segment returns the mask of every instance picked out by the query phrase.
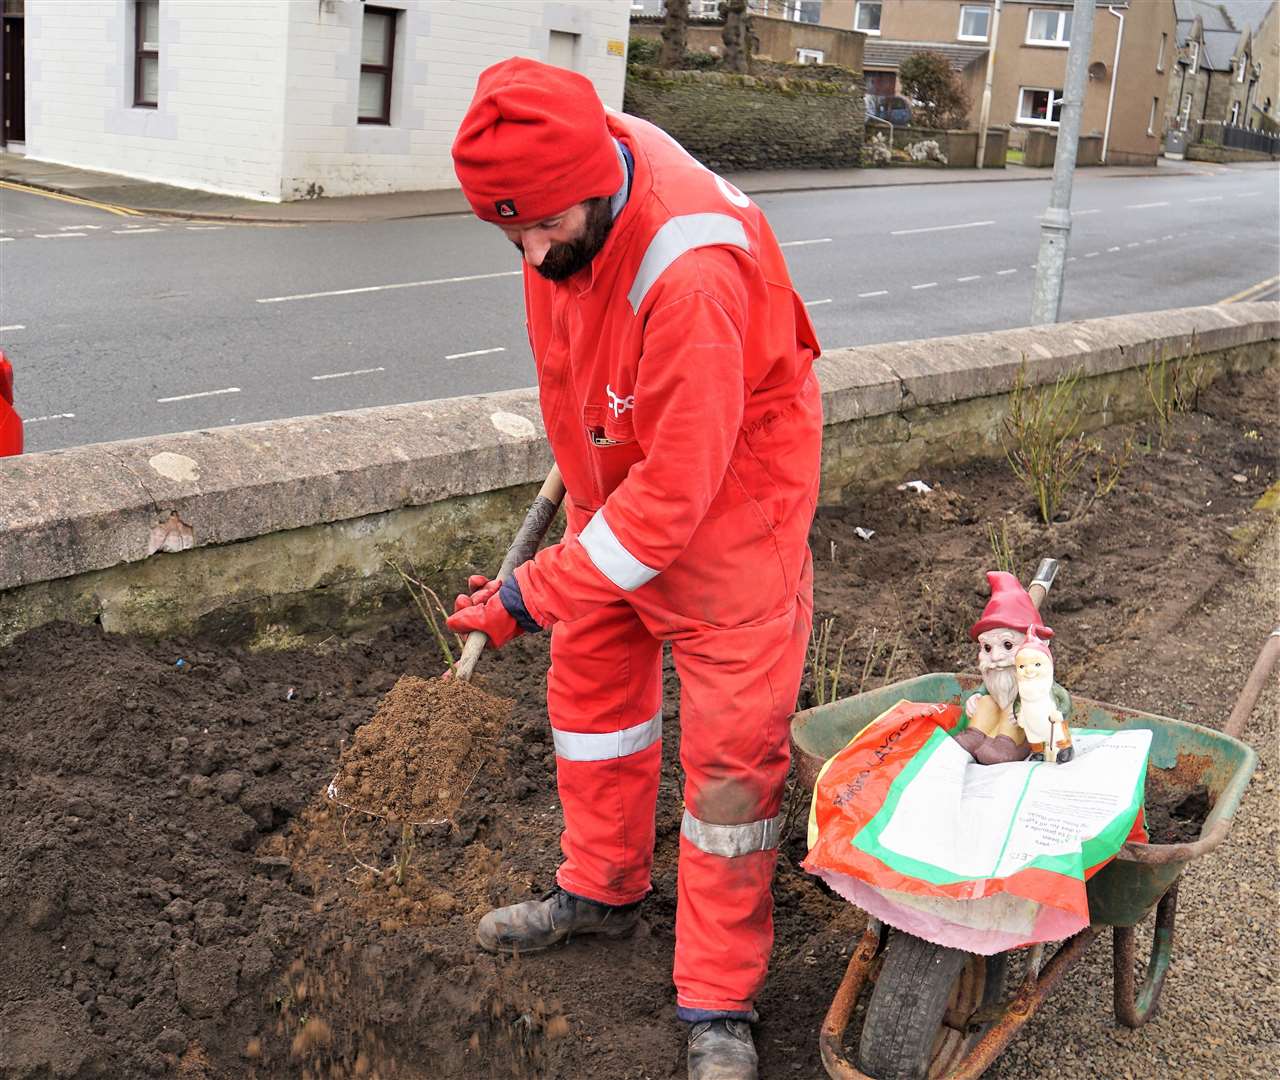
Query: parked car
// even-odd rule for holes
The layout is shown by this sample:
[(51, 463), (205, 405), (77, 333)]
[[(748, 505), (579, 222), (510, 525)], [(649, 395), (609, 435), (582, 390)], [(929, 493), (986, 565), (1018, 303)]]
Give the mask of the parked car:
[(866, 110), (867, 114), (887, 121), (897, 127), (909, 126), (913, 117), (909, 100), (899, 95), (865, 95)]
[(0, 350), (0, 457), (21, 454), (23, 449), (23, 423), (14, 408), (13, 369), (5, 354)]

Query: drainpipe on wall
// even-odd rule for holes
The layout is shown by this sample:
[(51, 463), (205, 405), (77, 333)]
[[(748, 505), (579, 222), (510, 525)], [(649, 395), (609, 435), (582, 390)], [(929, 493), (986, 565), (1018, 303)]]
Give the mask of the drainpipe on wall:
[(1118, 79), (1118, 68), (1124, 29), (1124, 15), (1108, 5), (1107, 11), (1119, 20), (1116, 44), (1114, 53), (1110, 87), (1101, 153), (1101, 162), (1104, 166), (1107, 162), (1109, 142), (1109, 137), (1116, 87)]
[(1003, 0), (995, 0), (989, 37), (989, 47), (978, 129), (978, 141), (976, 167), (980, 169), (984, 167), (985, 152), (988, 130), (996, 46), (998, 37), (999, 23)]

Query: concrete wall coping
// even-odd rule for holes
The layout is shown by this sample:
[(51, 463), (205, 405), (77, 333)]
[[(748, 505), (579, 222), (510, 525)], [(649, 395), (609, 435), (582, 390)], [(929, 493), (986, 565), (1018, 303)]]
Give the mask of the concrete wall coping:
[[(0, 590), (144, 560), (159, 552), (234, 542), (272, 533), (517, 486), (541, 479), (552, 463), (534, 389), (524, 389), (106, 443), (0, 460)], [(1256, 302), (1142, 313), (1045, 326), (834, 350), (817, 360), (827, 425), (1008, 392), (1025, 360), (1031, 381), (1047, 382), (1077, 368), (1087, 377), (1145, 365), (1154, 357), (1208, 353), (1280, 338), (1280, 307)]]

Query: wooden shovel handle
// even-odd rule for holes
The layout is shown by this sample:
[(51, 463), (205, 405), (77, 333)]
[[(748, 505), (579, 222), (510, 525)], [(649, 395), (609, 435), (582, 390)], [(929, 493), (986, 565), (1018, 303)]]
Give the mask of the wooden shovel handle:
[[(524, 520), (514, 539), (498, 572), (497, 580), (506, 581), (516, 568), (534, 556), (564, 497), (565, 489), (558, 467), (553, 465), (538, 494), (527, 512)], [(455, 667), (456, 677), (466, 680), (470, 679), (488, 640), (488, 635), (481, 631), (474, 631), (467, 636), (460, 658)]]

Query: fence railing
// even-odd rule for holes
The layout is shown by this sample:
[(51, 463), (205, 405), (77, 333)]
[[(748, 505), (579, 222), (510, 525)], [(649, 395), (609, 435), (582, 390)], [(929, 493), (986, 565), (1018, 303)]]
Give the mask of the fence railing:
[(1222, 146), (1255, 151), (1272, 154), (1280, 154), (1280, 138), (1260, 131), (1225, 124), (1222, 129)]

